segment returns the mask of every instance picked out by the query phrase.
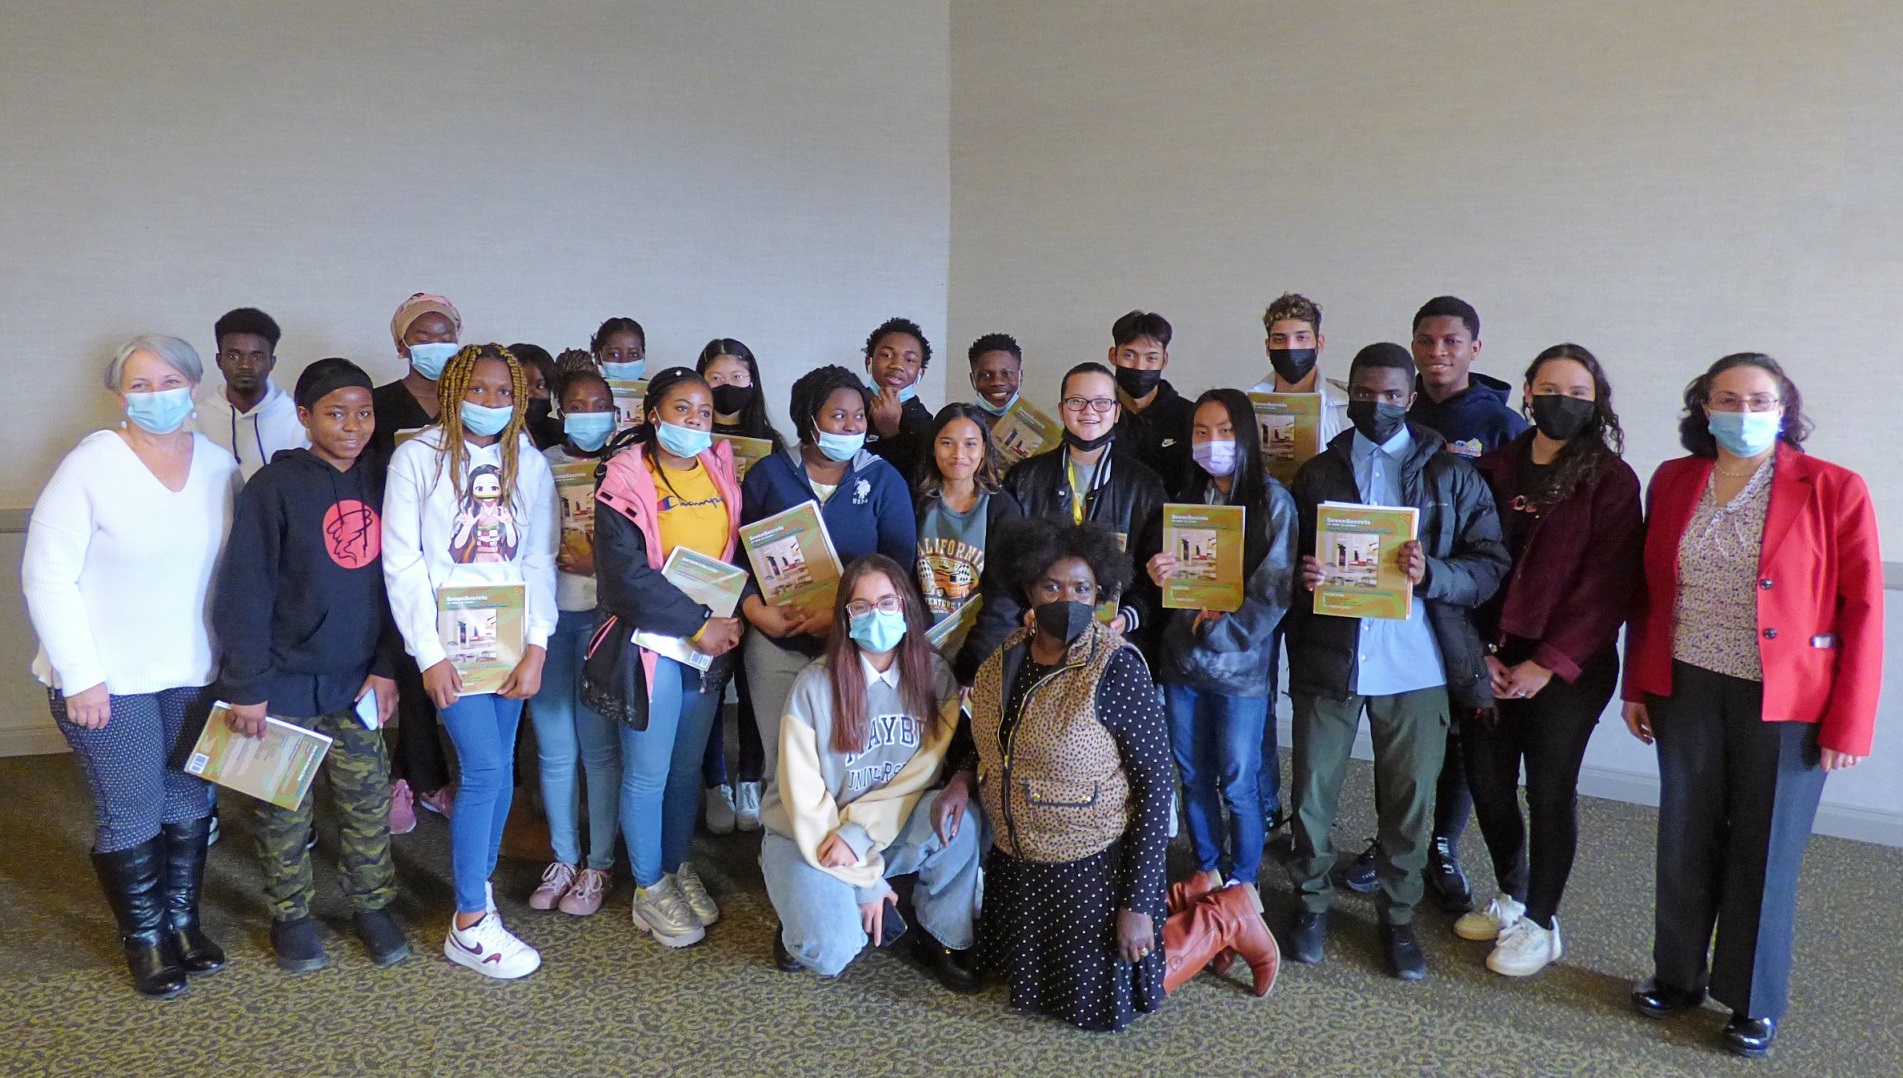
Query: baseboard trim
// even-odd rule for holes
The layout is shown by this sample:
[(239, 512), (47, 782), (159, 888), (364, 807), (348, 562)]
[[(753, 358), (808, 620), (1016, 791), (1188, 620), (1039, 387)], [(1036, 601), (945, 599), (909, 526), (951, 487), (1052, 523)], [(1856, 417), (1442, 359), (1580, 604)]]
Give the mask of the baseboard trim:
[(71, 749), (58, 731), (49, 727), (29, 727), (10, 729), (0, 729), (0, 757), (54, 754), (67, 752)]
[[(1826, 803), (1820, 806), (1812, 833), (1903, 849), (1903, 814)], [(1579, 792), (1586, 796), (1656, 807), (1659, 801), (1659, 784), (1656, 775), (1588, 765), (1582, 768), (1578, 786)], [(1372, 760), (1372, 742), (1364, 724), (1357, 733), (1352, 755), (1357, 759)], [(1291, 745), (1290, 720), (1281, 717), (1277, 722), (1280, 745)]]

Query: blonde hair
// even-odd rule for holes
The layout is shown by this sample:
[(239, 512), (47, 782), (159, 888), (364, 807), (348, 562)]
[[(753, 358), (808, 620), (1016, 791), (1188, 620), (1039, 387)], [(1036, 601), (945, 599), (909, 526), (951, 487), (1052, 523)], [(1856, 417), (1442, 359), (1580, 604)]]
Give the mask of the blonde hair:
[(443, 444), (439, 452), (436, 478), (439, 483), (446, 467), (456, 498), (461, 499), (463, 475), (468, 465), (468, 452), (460, 408), (476, 367), (483, 359), (503, 362), (509, 370), (513, 402), (512, 416), (500, 436), (502, 451), (502, 484), (512, 505), (515, 501), (520, 441), (525, 427), (528, 395), (527, 378), (523, 365), (512, 352), (498, 343), (466, 345), (446, 363), (437, 381), (439, 412), (437, 423), (443, 433)]

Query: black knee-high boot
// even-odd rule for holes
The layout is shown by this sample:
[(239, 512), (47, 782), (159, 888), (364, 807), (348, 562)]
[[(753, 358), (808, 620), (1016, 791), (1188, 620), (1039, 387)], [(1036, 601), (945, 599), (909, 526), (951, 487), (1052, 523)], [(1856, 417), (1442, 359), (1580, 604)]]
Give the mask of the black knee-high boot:
[(108, 853), (93, 853), (92, 858), (100, 883), (117, 921), (125, 957), (137, 992), (166, 999), (184, 992), (188, 986), (186, 969), (181, 964), (168, 927), (161, 882), (166, 862), (161, 838), (155, 837), (138, 846)]
[(198, 905), (210, 831), (210, 816), (195, 820), (164, 824), (161, 833), (165, 853), (164, 906), (167, 926), (185, 968), (192, 973), (207, 973), (222, 969), (227, 962), (223, 948), (207, 937), (200, 927)]

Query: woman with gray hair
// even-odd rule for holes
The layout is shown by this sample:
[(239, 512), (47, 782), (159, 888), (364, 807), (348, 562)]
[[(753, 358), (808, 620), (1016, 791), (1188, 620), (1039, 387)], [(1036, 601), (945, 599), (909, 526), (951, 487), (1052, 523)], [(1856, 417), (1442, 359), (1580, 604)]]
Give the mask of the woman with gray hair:
[(192, 345), (172, 337), (145, 334), (122, 345), (106, 369), (105, 384), (117, 396), (125, 417), (117, 429), (90, 433), (65, 457), (33, 507), (22, 569), (23, 589), (40, 648), (32, 669), (47, 689), (53, 718), (87, 772), (95, 803), (94, 867), (115, 914), (135, 989), (150, 996), (173, 997), (187, 988), (187, 974), (219, 970), (226, 956), (199, 928), (197, 907), (213, 803), (211, 786), (173, 766), (182, 735), (199, 727), (211, 701), (216, 666), (209, 624), (209, 589), (227, 535), (240, 474), (231, 456), (185, 426), (203, 367)]

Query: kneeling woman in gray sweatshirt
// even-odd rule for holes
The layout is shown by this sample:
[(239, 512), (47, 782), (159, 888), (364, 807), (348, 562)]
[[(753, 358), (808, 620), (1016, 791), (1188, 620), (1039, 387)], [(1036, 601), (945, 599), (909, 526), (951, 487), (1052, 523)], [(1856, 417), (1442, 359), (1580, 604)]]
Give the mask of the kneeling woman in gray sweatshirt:
[(926, 616), (908, 573), (889, 557), (870, 553), (849, 564), (839, 587), (832, 632), (823, 655), (800, 672), (785, 704), (777, 769), (763, 798), (761, 861), (769, 895), (783, 925), (774, 945), (779, 968), (836, 976), (866, 947), (888, 945), (904, 928), (888, 878), (917, 873), (913, 901), (923, 932), (915, 934), (914, 947), (947, 987), (960, 992), (978, 988), (961, 953), (971, 948), (979, 874), (977, 821), (946, 822), (943, 835), (932, 826), (935, 789), (958, 718), (959, 696), (951, 670), (925, 639)]

